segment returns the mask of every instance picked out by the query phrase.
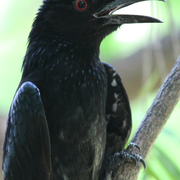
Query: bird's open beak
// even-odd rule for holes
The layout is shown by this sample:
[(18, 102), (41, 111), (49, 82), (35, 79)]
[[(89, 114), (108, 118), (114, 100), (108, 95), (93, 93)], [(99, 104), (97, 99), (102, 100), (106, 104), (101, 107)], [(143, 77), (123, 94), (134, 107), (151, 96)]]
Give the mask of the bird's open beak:
[[(155, 23), (163, 22), (155, 18), (147, 16), (135, 15), (123, 15), (125, 14), (117, 15), (113, 15), (114, 12), (122, 8), (138, 2), (145, 1), (151, 1), (149, 0), (115, 0), (113, 1), (112, 1), (104, 7), (98, 12), (94, 14), (94, 17), (97, 18), (104, 18), (108, 20), (106, 23), (108, 24), (115, 25), (119, 25), (129, 23), (150, 23), (157, 22)], [(157, 0), (160, 1), (164, 1), (165, 3), (165, 0)]]

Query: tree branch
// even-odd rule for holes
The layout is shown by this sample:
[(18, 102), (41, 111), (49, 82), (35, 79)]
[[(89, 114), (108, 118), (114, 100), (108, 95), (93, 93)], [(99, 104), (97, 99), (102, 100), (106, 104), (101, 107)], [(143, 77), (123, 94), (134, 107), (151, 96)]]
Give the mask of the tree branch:
[[(157, 137), (161, 131), (163, 127), (167, 121), (170, 115), (178, 101), (180, 97), (180, 57), (179, 57), (170, 73), (169, 74), (164, 83), (159, 90), (151, 106), (147, 112), (142, 122), (138, 128), (132, 140), (132, 142), (133, 142), (139, 145), (141, 149), (141, 152), (136, 151), (138, 150), (133, 150), (132, 154), (133, 153), (138, 153), (141, 157), (145, 159), (146, 158), (154, 143)], [(138, 162), (138, 166), (136, 166), (132, 163), (128, 163), (126, 162), (119, 168), (115, 177), (113, 180), (136, 180), (140, 171), (141, 167), (142, 169), (142, 164)]]

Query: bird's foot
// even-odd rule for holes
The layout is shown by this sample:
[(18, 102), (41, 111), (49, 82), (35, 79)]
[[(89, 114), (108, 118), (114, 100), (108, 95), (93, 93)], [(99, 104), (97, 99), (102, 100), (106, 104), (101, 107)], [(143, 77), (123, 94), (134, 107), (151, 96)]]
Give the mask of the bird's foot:
[(108, 165), (108, 169), (107, 169), (110, 173), (110, 171), (114, 171), (115, 170), (125, 162), (135, 162), (135, 164), (136, 166), (138, 162), (141, 162), (142, 163), (144, 167), (144, 172), (146, 169), (146, 164), (144, 160), (140, 155), (131, 153), (130, 151), (135, 148), (137, 148), (140, 152), (140, 148), (137, 144), (133, 143), (130, 143), (127, 148), (120, 152), (116, 153), (112, 156), (109, 159)]

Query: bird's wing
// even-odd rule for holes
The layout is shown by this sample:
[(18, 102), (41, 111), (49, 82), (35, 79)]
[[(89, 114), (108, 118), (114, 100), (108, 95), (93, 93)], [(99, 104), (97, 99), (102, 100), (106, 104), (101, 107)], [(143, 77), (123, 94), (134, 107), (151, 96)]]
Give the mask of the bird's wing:
[(113, 154), (122, 150), (123, 150), (126, 143), (129, 137), (131, 130), (132, 123), (131, 116), (131, 112), (128, 98), (120, 77), (113, 67), (108, 64), (104, 63), (104, 67), (105, 67), (107, 73), (108, 85), (108, 90), (106, 106), (106, 110), (107, 130), (107, 139), (105, 156), (105, 160), (109, 157), (113, 155)]
[(48, 127), (45, 113), (38, 88), (34, 84), (30, 82), (26, 82), (21, 85), (16, 94), (13, 101), (10, 109), (7, 123), (7, 127), (3, 147), (3, 171), (5, 180), (48, 180), (52, 179), (50, 153), (50, 139)]

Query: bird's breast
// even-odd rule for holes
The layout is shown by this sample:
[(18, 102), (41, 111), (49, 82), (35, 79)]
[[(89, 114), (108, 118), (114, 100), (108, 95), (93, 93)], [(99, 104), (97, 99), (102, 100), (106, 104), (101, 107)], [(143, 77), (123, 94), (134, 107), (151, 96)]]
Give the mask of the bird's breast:
[(52, 84), (48, 86), (46, 89), (52, 88), (49, 95), (44, 88), (45, 93), (43, 93), (45, 109), (49, 126), (50, 132), (54, 137), (59, 137), (61, 140), (74, 141), (78, 142), (83, 141), (87, 141), (92, 136), (96, 136), (96, 132), (100, 127), (104, 129), (105, 119), (105, 111), (107, 91), (107, 80), (106, 73), (102, 64), (101, 63), (95, 66), (91, 66), (77, 69), (71, 69), (71, 71), (66, 70), (66, 73), (60, 71), (58, 78), (56, 76), (56, 81), (52, 85), (53, 79), (48, 81)]
[[(40, 89), (48, 123), (50, 133), (52, 157), (52, 164), (54, 171), (54, 176), (57, 179), (62, 176), (62, 173), (68, 177), (68, 173), (72, 177), (78, 176), (81, 179), (96, 179), (103, 159), (106, 140), (106, 118), (105, 114), (107, 94), (107, 81), (106, 72), (103, 65), (100, 63), (96, 64), (77, 68), (78, 67), (66, 66), (60, 69), (55, 69), (50, 72), (55, 74), (49, 74), (45, 78), (47, 83), (43, 85)], [(67, 166), (68, 172), (62, 170)], [(73, 173), (75, 168), (79, 175)]]

